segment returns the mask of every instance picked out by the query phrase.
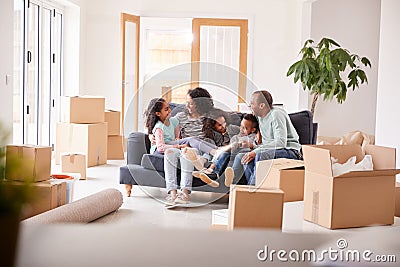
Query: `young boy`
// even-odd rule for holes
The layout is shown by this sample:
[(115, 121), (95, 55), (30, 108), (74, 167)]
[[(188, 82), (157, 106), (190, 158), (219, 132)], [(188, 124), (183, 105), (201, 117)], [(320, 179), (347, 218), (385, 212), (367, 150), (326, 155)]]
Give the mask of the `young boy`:
[[(241, 121), (240, 130), (239, 134), (233, 136), (230, 140), (230, 144), (222, 147), (218, 148), (215, 153), (212, 160), (212, 164), (206, 170), (205, 168), (199, 171), (195, 171), (192, 173), (194, 177), (199, 178), (204, 182), (214, 187), (218, 187), (219, 183), (215, 181), (227, 166), (229, 162), (231, 155), (235, 155), (240, 152), (244, 152), (252, 150), (258, 143), (261, 139), (259, 135), (259, 130), (257, 118), (251, 114), (246, 114)], [(225, 172), (225, 184), (228, 188), (233, 180), (233, 172), (227, 171), (229, 172)]]

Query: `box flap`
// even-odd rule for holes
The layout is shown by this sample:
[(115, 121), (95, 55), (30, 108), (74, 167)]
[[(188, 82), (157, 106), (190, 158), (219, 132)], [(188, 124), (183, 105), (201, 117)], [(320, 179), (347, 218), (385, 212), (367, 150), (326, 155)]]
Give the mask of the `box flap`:
[(396, 167), (396, 149), (394, 148), (380, 146), (372, 145), (367, 145), (366, 144), (365, 149), (366, 154), (368, 154), (372, 156), (374, 170), (395, 169)]
[(310, 172), (320, 174), (326, 176), (332, 176), (332, 170), (330, 156), (330, 151), (327, 149), (320, 148), (319, 146), (303, 145), (302, 148), (303, 153), (306, 172)]
[(339, 178), (356, 177), (362, 177), (381, 176), (393, 176), (400, 173), (400, 169), (387, 169), (386, 170), (382, 170), (362, 171), (354, 171), (346, 173), (336, 177), (333, 178), (335, 179)]
[(281, 158), (277, 159), (273, 159), (272, 162), (272, 167), (281, 170), (286, 169), (290, 169), (295, 168), (304, 167), (304, 161), (289, 159), (284, 158)]
[(361, 161), (364, 157), (361, 146), (356, 144), (351, 144), (349, 145), (316, 145), (315, 147), (326, 149), (330, 151), (330, 155), (335, 158), (338, 159), (338, 163), (344, 164), (350, 157), (356, 156), (356, 162), (357, 162)]

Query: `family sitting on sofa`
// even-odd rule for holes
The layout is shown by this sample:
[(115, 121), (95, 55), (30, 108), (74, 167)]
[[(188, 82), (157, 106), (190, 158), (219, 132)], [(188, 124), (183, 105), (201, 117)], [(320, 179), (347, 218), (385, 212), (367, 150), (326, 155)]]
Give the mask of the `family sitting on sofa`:
[[(271, 94), (265, 90), (254, 92), (251, 97), (250, 106), (253, 113), (245, 115), (240, 123), (240, 127), (229, 123), (230, 118), (227, 113), (214, 107), (212, 98), (207, 90), (199, 87), (188, 91), (186, 109), (171, 118), (171, 108), (163, 98), (153, 99), (150, 103), (146, 112), (146, 127), (152, 141), (150, 153), (164, 155), (164, 170), (166, 187), (168, 194), (166, 201), (167, 206), (178, 203), (185, 204), (189, 203), (193, 177), (200, 178), (203, 182), (215, 187), (219, 186), (218, 180), (219, 176), (224, 177), (225, 186), (229, 187), (231, 183), (239, 181), (244, 174), (248, 184), (255, 185), (255, 162), (262, 160), (277, 158), (302, 159), (300, 148), (299, 137), (287, 113), (283, 110), (272, 106), (273, 100)], [(178, 160), (180, 164), (180, 186), (181, 192), (178, 193), (177, 170)]]

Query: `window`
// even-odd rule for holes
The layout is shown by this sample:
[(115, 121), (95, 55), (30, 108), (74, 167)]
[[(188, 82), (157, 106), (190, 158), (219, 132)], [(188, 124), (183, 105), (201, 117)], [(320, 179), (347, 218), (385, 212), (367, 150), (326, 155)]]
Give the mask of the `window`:
[(62, 9), (54, 4), (50, 4), (44, 1), (24, 0), (15, 0), (14, 43), (14, 95), (13, 99), (14, 103), (13, 122), (14, 120), (14, 143), (34, 144), (43, 145), (53, 145), (55, 137), (55, 123), (59, 117), (58, 104), (61, 93), (62, 39), (62, 28), (63, 18)]

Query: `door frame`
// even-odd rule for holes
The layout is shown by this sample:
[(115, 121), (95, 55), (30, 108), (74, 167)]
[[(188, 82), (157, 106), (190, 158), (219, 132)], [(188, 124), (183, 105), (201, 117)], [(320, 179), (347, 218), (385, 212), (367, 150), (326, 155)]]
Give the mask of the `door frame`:
[(194, 18), (192, 22), (192, 31), (193, 35), (192, 50), (192, 56), (191, 60), (192, 64), (191, 77), (192, 85), (196, 87), (199, 85), (200, 69), (199, 64), (193, 62), (200, 62), (200, 30), (201, 26), (209, 26), (240, 27), (240, 39), (239, 62), (239, 68), (240, 76), (239, 74), (238, 95), (238, 103), (245, 103), (246, 95), (247, 65), (248, 43), (248, 19), (230, 19), (208, 18)]
[[(140, 45), (139, 47), (140, 41), (140, 16), (125, 13), (121, 13), (120, 27), (121, 33), (121, 52), (122, 50), (121, 56), (122, 62), (121, 91), (122, 95), (121, 100), (122, 98), (121, 107), (121, 121), (120, 119), (121, 127), (121, 134), (124, 135), (124, 128), (125, 106), (125, 84), (126, 86), (125, 77), (125, 57), (126, 53), (125, 51), (126, 31), (125, 33), (126, 27), (126, 22), (136, 23), (136, 49), (135, 54), (136, 52), (135, 72), (134, 91), (134, 95), (137, 95), (134, 97), (135, 105), (135, 111), (134, 109), (135, 114), (138, 114), (139, 102), (138, 94), (139, 80), (139, 67)], [(134, 123), (134, 131), (138, 131), (138, 119)]]

